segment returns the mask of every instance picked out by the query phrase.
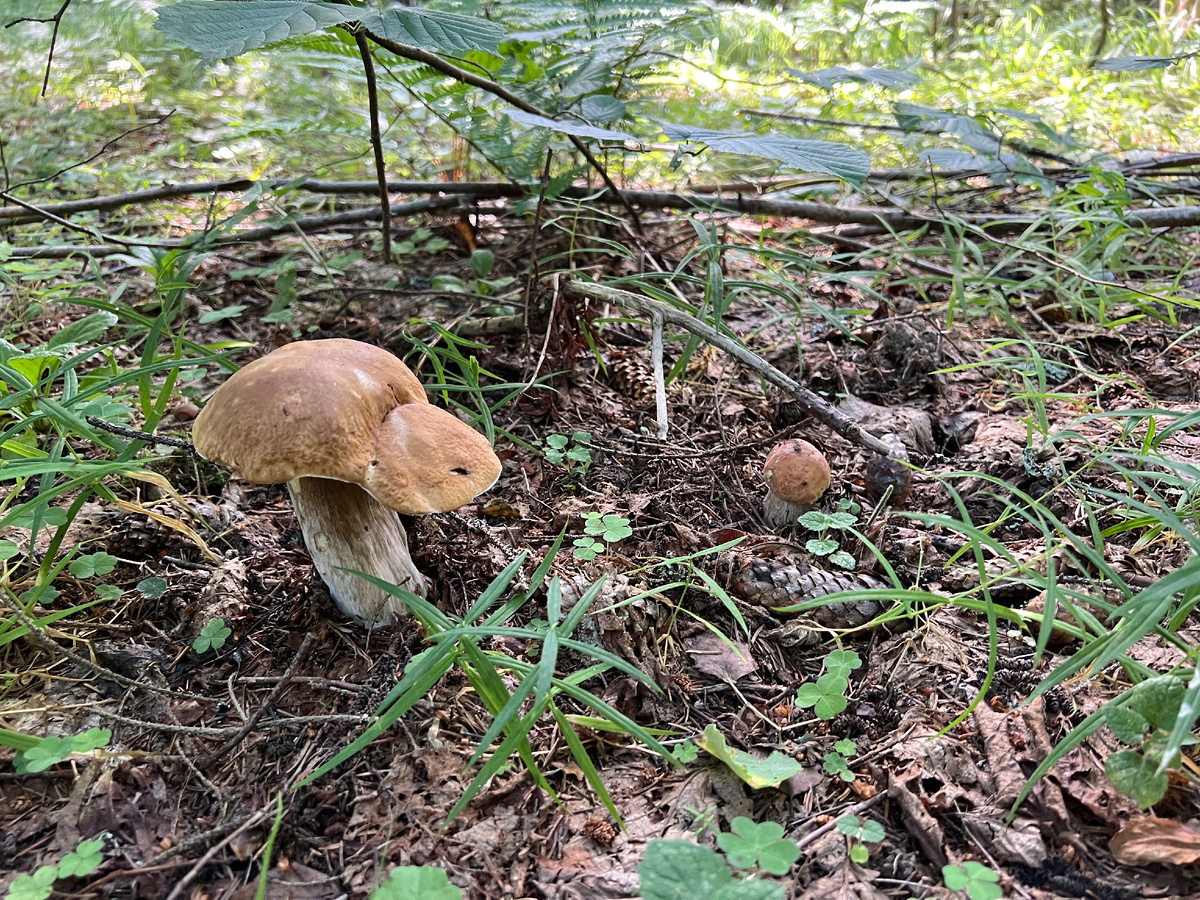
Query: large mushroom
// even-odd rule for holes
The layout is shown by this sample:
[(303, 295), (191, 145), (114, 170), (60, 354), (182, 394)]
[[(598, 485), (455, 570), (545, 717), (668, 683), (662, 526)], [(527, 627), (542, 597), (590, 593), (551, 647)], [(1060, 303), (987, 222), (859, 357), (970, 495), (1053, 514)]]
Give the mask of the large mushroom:
[(192, 437), (199, 454), (253, 483), (286, 483), (308, 548), (317, 569), (340, 609), (369, 628), (395, 622), (402, 603), (346, 569), (368, 573), (425, 597), (427, 584), (410, 557), (406, 533), (396, 513), (415, 515), (455, 509), (495, 484), (502, 466), (485, 438), (453, 415), (429, 404), (421, 383), (399, 359), (381, 348), (345, 338), (291, 343), (243, 367), (217, 390), (195, 420)]
[(795, 523), (797, 518), (822, 496), (831, 483), (831, 472), (824, 453), (806, 440), (792, 439), (780, 443), (769, 454), (764, 465), (764, 475), (768, 489), (764, 504), (764, 518), (774, 528), (781, 528)]

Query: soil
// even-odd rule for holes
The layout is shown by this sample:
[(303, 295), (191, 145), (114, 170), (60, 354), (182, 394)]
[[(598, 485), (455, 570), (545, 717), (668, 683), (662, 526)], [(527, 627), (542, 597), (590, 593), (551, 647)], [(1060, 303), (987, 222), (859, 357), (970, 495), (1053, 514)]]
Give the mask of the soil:
[[(483, 335), (464, 347), (497, 382), (539, 381), (493, 412), (503, 473), (494, 489), (458, 512), (406, 520), (417, 562), (440, 609), (462, 615), (509, 562), (527, 549), (522, 585), (565, 527), (567, 540), (553, 562), (568, 606), (602, 576), (606, 584), (580, 635), (639, 667), (659, 690), (611, 669), (583, 686), (643, 726), (667, 730), (671, 747), (715, 725), (731, 747), (763, 758), (774, 750), (800, 762), (803, 771), (777, 788), (752, 789), (708, 753), (675, 767), (623, 735), (581, 725), (580, 734), (621, 818), (607, 812), (549, 718), (530, 733), (530, 750), (555, 797), (537, 786), (519, 761), (503, 768), (455, 820), (446, 817), (476, 774), (467, 764), (493, 718), (460, 670), (452, 670), (381, 737), (313, 784), (284, 792), (267, 897), (366, 897), (396, 865), (438, 865), (469, 898), (614, 898), (638, 896), (638, 865), (650, 839), (713, 839), (739, 816), (780, 823), (804, 853), (783, 881), (789, 897), (905, 897), (943, 894), (941, 867), (974, 859), (1000, 872), (1007, 894), (1022, 897), (1198, 896), (1194, 867), (1118, 865), (1107, 842), (1143, 814), (1104, 778), (1104, 761), (1120, 747), (1106, 729), (1094, 732), (1051, 769), (1007, 819), (1030, 773), (1071, 730), (1122, 688), (1118, 666), (1028, 700), (1038, 682), (1077, 647), (1066, 634), (1038, 661), (1030, 632), (1002, 619), (990, 685), (987, 615), (949, 602), (901, 614), (881, 597), (788, 615), (776, 609), (840, 590), (884, 588), (891, 578), (871, 550), (843, 536), (856, 565), (838, 570), (804, 548), (813, 535), (796, 526), (775, 534), (763, 520), (762, 462), (777, 441), (801, 436), (826, 452), (834, 479), (817, 510), (851, 510), (903, 584), (940, 594), (971, 590), (980, 576), (958, 534), (933, 519), (967, 513), (1017, 555), (1046, 556), (1043, 531), (1009, 509), (1018, 491), (1036, 497), (1075, 534), (1090, 534), (1080, 491), (1127, 493), (1131, 484), (1110, 468), (1088, 465), (1099, 449), (1127, 442), (1120, 420), (1084, 414), (1146, 406), (1189, 412), (1200, 394), (1200, 338), (1192, 324), (1140, 320), (1105, 328), (1013, 312), (1023, 330), (1058, 349), (1045, 408), (1058, 456), (1044, 448), (1011, 370), (985, 364), (987, 346), (1016, 336), (996, 317), (947, 322), (946, 308), (899, 292), (885, 303), (858, 294), (834, 300), (870, 312), (834, 329), (823, 318), (776, 320), (759, 304), (735, 302), (724, 323), (770, 362), (846, 407), (876, 434), (896, 433), (916, 471), (888, 466), (812, 419), (745, 367), (701, 343), (668, 389), (670, 433), (657, 440), (648, 328), (619, 319), (619, 311), (570, 305), (548, 283), (529, 328)], [(35, 774), (0, 773), (0, 880), (0, 886), (103, 834), (105, 864), (67, 886), (73, 897), (252, 898), (279, 794), (351, 742), (424, 644), (413, 622), (367, 632), (340, 614), (314, 573), (283, 486), (246, 484), (181, 450), (153, 464), (177, 494), (138, 481), (111, 485), (123, 506), (98, 498), (84, 506), (66, 542), (120, 558), (108, 582), (127, 592), (55, 623), (49, 636), (94, 665), (81, 665), (27, 638), (4, 644), (3, 725), (38, 735), (111, 728), (110, 746)], [(448, 324), (487, 316), (486, 300), (421, 293), (422, 279), (438, 272), (465, 274), (465, 251), (453, 246), (435, 261), (389, 269), (363, 259), (303, 298), (291, 323), (265, 325), (274, 283), (230, 273), (270, 264), (292, 248), (283, 243), (208, 257), (199, 269), (198, 313), (242, 303), (246, 312), (188, 331), (192, 340), (252, 342), (234, 357), (240, 364), (296, 338), (354, 337), (404, 354), (427, 384), (440, 377), (409, 340), (436, 338), (414, 316)], [(1146, 586), (1187, 560), (1183, 541), (1142, 541), (1131, 531), (1111, 539), (1109, 561), (1132, 586)], [(824, 721), (795, 701), (837, 647), (858, 653), (844, 713)], [(625, 517), (633, 534), (588, 561), (569, 553), (590, 510)], [(849, 841), (831, 824), (848, 811), (885, 829), (863, 866), (848, 860)], [(590, 464), (550, 465), (536, 442), (586, 432)], [(1200, 814), (1196, 786), (1175, 777), (1156, 815), (1184, 822)], [(88, 310), (51, 305), (23, 324), (21, 339), (33, 344)], [(1016, 610), (1037, 599), (1037, 586), (1010, 572), (994, 584), (994, 602)], [(1130, 656), (1161, 672), (1181, 657), (1172, 644), (1153, 637), (1134, 646)], [(63, 576), (53, 610), (94, 599), (98, 581)], [(180, 397), (160, 432), (186, 438), (198, 403)], [(218, 616), (232, 629), (222, 649), (198, 654), (191, 643)], [(1200, 436), (1194, 427), (1172, 434), (1163, 452), (1194, 460)], [(537, 642), (500, 636), (483, 646), (533, 662)], [(825, 768), (826, 753), (851, 740), (850, 781)], [(520, 265), (519, 235), (492, 239), (500, 267)], [(683, 227), (656, 236), (673, 266), (686, 248)], [(593, 254), (577, 261), (599, 275), (623, 275), (617, 264)], [(546, 617), (544, 585), (513, 624)], [(152, 285), (135, 279), (125, 302), (151, 302)], [(225, 376), (214, 368), (198, 382), (200, 404)], [(152, 600), (133, 588), (156, 575), (168, 589)], [(716, 589), (675, 560), (741, 540), (692, 561)], [(587, 661), (564, 650), (559, 671), (579, 671)], [(1178, 632), (1189, 646), (1200, 640), (1194, 616)], [(563, 712), (587, 716), (587, 708), (563, 697)], [(751, 263), (727, 257), (727, 279)], [(381, 290), (389, 279), (418, 288)], [(686, 344), (672, 341), (668, 367)], [(111, 264), (113, 283), (131, 275)]]

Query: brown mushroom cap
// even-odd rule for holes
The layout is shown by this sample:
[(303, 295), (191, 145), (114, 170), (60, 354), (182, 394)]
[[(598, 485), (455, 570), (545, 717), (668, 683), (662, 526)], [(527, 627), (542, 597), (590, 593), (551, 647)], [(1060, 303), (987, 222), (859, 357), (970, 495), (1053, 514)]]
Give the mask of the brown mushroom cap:
[(457, 508), (496, 482), (501, 465), (485, 438), (451, 414), (428, 403), (421, 383), (401, 361), (386, 350), (353, 340), (331, 339), (291, 343), (244, 367), (221, 386), (195, 420), (192, 438), (200, 455), (229, 468), (251, 483), (280, 483), (307, 476), (360, 484), (388, 507), (410, 515)]
[(764, 466), (764, 476), (771, 492), (787, 503), (798, 504), (810, 504), (816, 502), (831, 484), (831, 472), (825, 456), (812, 444), (804, 440), (796, 439), (782, 442), (771, 451)]

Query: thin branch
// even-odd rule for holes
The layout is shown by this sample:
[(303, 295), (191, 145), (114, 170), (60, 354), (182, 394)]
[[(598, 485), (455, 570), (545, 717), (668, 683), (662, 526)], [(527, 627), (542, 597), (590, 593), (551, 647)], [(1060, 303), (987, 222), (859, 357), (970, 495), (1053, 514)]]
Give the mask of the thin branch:
[[(421, 48), (396, 42), (376, 34), (367, 29), (362, 29), (362, 33), (380, 46), (399, 56), (420, 62), (456, 80), (488, 92), (523, 111), (546, 118), (554, 118), (549, 113), (532, 104), (493, 81), (462, 69), (434, 53)], [(638, 233), (642, 232), (640, 220), (636, 211), (613, 181), (604, 166), (599, 162), (580, 138), (574, 135), (566, 135), (589, 164), (599, 175), (607, 188), (627, 210)]]
[(809, 390), (763, 359), (734, 340), (688, 314), (666, 304), (629, 292), (591, 283), (569, 280), (564, 287), (564, 293), (580, 298), (595, 300), (634, 310), (651, 317), (661, 316), (662, 320), (684, 329), (734, 357), (792, 396), (809, 413), (847, 439), (885, 457), (890, 456), (894, 451), (815, 393)]
[(312, 632), (308, 632), (290, 665), (266, 699), (259, 706), (240, 730), (215, 752), (199, 760), (197, 764), (200, 769), (207, 769), (236, 747), (254, 728), (266, 711), (276, 703), (308, 656), (316, 642), (316, 635)]
[(64, 0), (56, 14), (50, 18), (21, 17), (4, 25), (6, 29), (23, 22), (53, 23), (53, 30), (45, 70), (41, 92), (41, 96), (45, 98), (48, 88), (48, 83), (52, 66), (58, 33), (60, 29), (61, 21), (72, 1), (73, 0)]
[(371, 139), (379, 187), (382, 225), (383, 259), (384, 264), (390, 264), (392, 260), (391, 233), (386, 169), (383, 154), (382, 141), (379, 124), (379, 108), (377, 86), (371, 49), (365, 36), (360, 32), (355, 32), (354, 36), (362, 58), (367, 86)]

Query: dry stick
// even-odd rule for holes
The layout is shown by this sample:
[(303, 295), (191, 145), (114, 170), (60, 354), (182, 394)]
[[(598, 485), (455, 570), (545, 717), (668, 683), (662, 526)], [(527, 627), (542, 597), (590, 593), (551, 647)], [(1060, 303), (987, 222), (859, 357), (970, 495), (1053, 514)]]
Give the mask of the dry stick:
[(182, 895), (185, 889), (211, 859), (237, 836), (272, 815), (273, 810), (263, 809), (253, 814), (235, 830), (211, 848), (196, 862), (192, 868), (174, 887), (166, 900), (178, 900)]
[(41, 96), (45, 97), (47, 91), (57, 39), (61, 24), (61, 20), (73, 0), (65, 0), (55, 15), (49, 19), (25, 17), (17, 19), (4, 25), (6, 29), (21, 22), (54, 23), (41, 92)]
[(818, 395), (804, 387), (765, 360), (715, 329), (690, 315), (666, 304), (632, 293), (600, 285), (571, 280), (563, 287), (566, 295), (603, 302), (635, 310), (651, 317), (660, 316), (664, 321), (685, 329), (734, 357), (792, 396), (810, 414), (849, 440), (886, 457), (894, 452), (878, 438), (865, 431), (857, 424)]
[(197, 761), (198, 768), (207, 769), (222, 758), (241, 742), (254, 728), (268, 708), (272, 707), (287, 687), (301, 664), (305, 661), (316, 641), (316, 635), (312, 632), (308, 632), (290, 665), (265, 701), (259, 707), (239, 731), (215, 752)]
[[(644, 209), (722, 211), (735, 214), (801, 218), (828, 225), (859, 225), (877, 233), (882, 224), (899, 230), (946, 223), (941, 216), (920, 216), (889, 208), (871, 207), (842, 208), (820, 203), (736, 195), (718, 198), (690, 192), (624, 190), (617, 195), (574, 185), (561, 192), (558, 199), (611, 205), (629, 203)], [(77, 212), (109, 210), (129, 205), (204, 193), (242, 191), (259, 183), (274, 190), (290, 185), (289, 180), (239, 180), (173, 185), (93, 199), (42, 204), (31, 213), (28, 204), (0, 207), (0, 227), (45, 219), (45, 213), (64, 216)], [(386, 183), (389, 194), (460, 195), (465, 202), (526, 197), (536, 193), (532, 187), (495, 182), (423, 182), (395, 181)], [(989, 233), (1020, 233), (1031, 227), (1067, 227), (1078, 221), (1077, 217), (1071, 219), (1051, 216), (982, 214), (959, 216), (957, 220), (988, 229)], [(1200, 206), (1134, 210), (1121, 217), (1106, 217), (1102, 220), (1150, 228), (1170, 228), (1200, 225)], [(337, 182), (310, 180), (291, 187), (319, 194), (376, 196), (380, 191), (377, 181)], [(296, 226), (305, 231), (371, 220), (379, 211), (353, 211), (298, 220)], [(259, 231), (231, 235), (229, 243), (259, 239)], [(412, 204), (389, 207), (392, 217), (420, 209)], [(1200, 161), (1199, 155), (1187, 158), (1188, 165)], [(165, 241), (163, 245), (174, 246), (185, 243)], [(437, 205), (454, 202), (443, 198)]]
[(376, 79), (371, 49), (364, 35), (357, 31), (354, 36), (361, 55), (366, 77), (370, 120), (371, 141), (379, 186), (382, 224), (383, 260), (384, 264), (390, 264), (392, 260), (391, 234), (386, 169), (384, 161), (379, 122), (379, 108)]
[[(827, 823), (796, 841), (797, 846), (801, 848), (810, 844), (838, 826), (836, 820)], [(856, 815), (873, 807), (883, 801), (887, 796), (886, 792), (880, 792), (873, 797), (847, 809), (842, 815)]]
[[(424, 64), (460, 82), (476, 87), (502, 99), (525, 112), (553, 120), (553, 116), (496, 83), (452, 64), (437, 54), (418, 47), (397, 42), (376, 34), (365, 28), (360, 32), (382, 47), (398, 55)], [(566, 136), (600, 177), (607, 188), (627, 210), (638, 233), (642, 232), (640, 220), (635, 209), (612, 180), (604, 166), (599, 162), (580, 138), (574, 135)]]
[[(194, 237), (175, 241), (164, 241), (153, 246), (171, 248), (185, 247), (210, 248), (250, 243), (294, 232), (312, 233), (351, 224), (376, 220), (380, 214), (379, 208), (373, 208), (320, 216), (307, 217), (295, 221), (238, 232), (202, 243)], [(98, 257), (127, 252), (124, 247), (98, 246), (71, 246), (67, 245), (41, 248), (12, 248), (10, 255), (16, 258), (63, 258), (82, 253)], [(448, 196), (390, 205), (391, 216), (401, 216), (431, 211), (458, 204), (461, 198)]]

